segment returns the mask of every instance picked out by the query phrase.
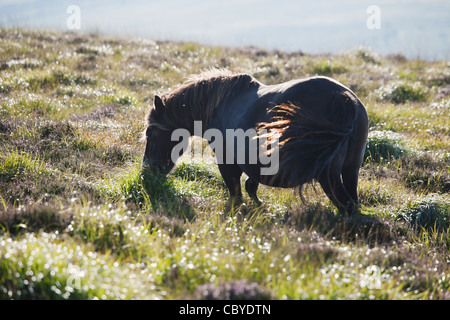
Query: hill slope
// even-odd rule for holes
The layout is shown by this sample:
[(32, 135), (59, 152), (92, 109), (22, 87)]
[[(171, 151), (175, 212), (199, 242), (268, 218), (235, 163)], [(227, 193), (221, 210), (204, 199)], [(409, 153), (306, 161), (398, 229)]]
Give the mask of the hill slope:
[[(240, 291), (244, 298), (306, 299), (449, 299), (450, 153), (450, 62), (408, 61), (400, 55), (384, 57), (362, 48), (336, 55), (310, 55), (301, 53), (269, 52), (255, 48), (206, 47), (191, 43), (156, 42), (144, 39), (113, 39), (95, 35), (2, 29), (0, 33), (0, 298), (55, 298), (68, 299), (91, 298), (227, 298)], [(230, 212), (226, 210), (227, 193), (217, 168), (206, 160), (185, 158), (169, 178), (143, 176), (140, 169), (144, 146), (139, 142), (146, 112), (155, 94), (168, 91), (183, 82), (186, 75), (217, 67), (248, 73), (268, 84), (320, 74), (333, 77), (354, 90), (368, 109), (371, 129), (360, 180), (361, 216), (351, 219), (340, 217), (320, 189), (306, 191), (307, 203), (302, 203), (293, 191), (262, 187), (258, 192), (264, 204), (259, 208), (246, 198), (246, 206)]]

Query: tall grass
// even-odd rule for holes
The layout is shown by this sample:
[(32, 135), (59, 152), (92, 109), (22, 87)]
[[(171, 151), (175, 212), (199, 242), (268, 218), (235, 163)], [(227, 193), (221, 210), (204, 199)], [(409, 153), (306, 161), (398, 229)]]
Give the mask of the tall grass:
[[(156, 42), (152, 40), (108, 38), (102, 36), (1, 29), (0, 78), (0, 299), (187, 299), (245, 298), (253, 299), (446, 299), (450, 289), (448, 261), (449, 249), (449, 167), (450, 141), (448, 137), (448, 64), (442, 61), (431, 62), (408, 60), (401, 56), (384, 57), (367, 49), (359, 48), (337, 55), (312, 55), (300, 52), (269, 51), (256, 48), (232, 48), (210, 47), (192, 43)], [(189, 74), (197, 73), (212, 66), (253, 74), (260, 81), (270, 84), (316, 75), (332, 76), (356, 92), (368, 109), (370, 131), (359, 180), (359, 215), (352, 217), (341, 216), (317, 184), (308, 185), (304, 193), (307, 200), (304, 204), (295, 190), (259, 186), (258, 194), (263, 204), (256, 204), (244, 193), (243, 204), (230, 206), (227, 189), (214, 161), (185, 156), (167, 177), (141, 167), (144, 146), (139, 140), (153, 96), (174, 89)]]
[(8, 153), (0, 156), (0, 179), (5, 182), (10, 182), (17, 178), (19, 179), (27, 175), (31, 175), (36, 178), (42, 175), (52, 175), (53, 172), (50, 167), (39, 159), (34, 159), (31, 155), (14, 150), (14, 151)]
[(371, 131), (369, 135), (366, 146), (364, 157), (365, 161), (371, 161), (378, 162), (389, 161), (393, 159), (398, 159), (403, 155), (407, 153), (407, 151), (404, 145), (401, 141), (398, 134), (388, 131)]

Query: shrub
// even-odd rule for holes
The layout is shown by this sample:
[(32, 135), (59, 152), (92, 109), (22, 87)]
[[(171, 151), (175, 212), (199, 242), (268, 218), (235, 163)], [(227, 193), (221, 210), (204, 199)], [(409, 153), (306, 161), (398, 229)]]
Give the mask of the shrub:
[(441, 201), (438, 197), (433, 197), (431, 198), (413, 202), (409, 201), (404, 208), (400, 209), (397, 215), (397, 220), (406, 221), (415, 228), (422, 228), (430, 230), (435, 228), (439, 231), (446, 231), (450, 226), (450, 203)]
[(365, 161), (372, 161), (377, 162), (388, 161), (392, 159), (397, 159), (408, 151), (404, 147), (399, 138), (399, 135), (391, 131), (373, 131), (369, 133), (367, 142), (366, 147), (364, 158)]
[(386, 86), (382, 86), (378, 91), (378, 99), (385, 101), (389, 101), (397, 104), (404, 103), (408, 101), (426, 101), (428, 93), (427, 90), (422, 87), (419, 82), (413, 84), (403, 83), (391, 83)]
[(321, 75), (325, 75), (325, 76), (333, 74), (339, 74), (344, 73), (348, 70), (345, 66), (337, 64), (332, 64), (329, 59), (326, 61), (322, 61), (314, 65), (312, 69), (312, 73), (314, 74)]

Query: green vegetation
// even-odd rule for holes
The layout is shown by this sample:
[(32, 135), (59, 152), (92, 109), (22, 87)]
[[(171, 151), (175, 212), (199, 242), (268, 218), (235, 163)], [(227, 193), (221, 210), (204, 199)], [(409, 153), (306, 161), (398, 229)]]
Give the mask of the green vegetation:
[(441, 232), (447, 230), (450, 226), (450, 204), (439, 200), (439, 198), (432, 198), (419, 201), (409, 202), (399, 211), (398, 218), (406, 221), (417, 228), (435, 229)]
[(397, 104), (402, 103), (409, 101), (425, 101), (427, 97), (427, 91), (422, 88), (420, 81), (412, 84), (400, 83), (390, 83), (388, 86), (380, 88), (379, 99), (386, 101), (391, 101)]
[(345, 73), (348, 69), (343, 65), (333, 63), (329, 60), (325, 61), (320, 61), (313, 66), (311, 72), (312, 70), (312, 74), (314, 74), (326, 76), (331, 76), (337, 74)]
[[(299, 52), (272, 52), (254, 48), (227, 48), (203, 46), (193, 43), (158, 42), (140, 39), (113, 39), (95, 35), (0, 29), (0, 299), (177, 299), (448, 299), (450, 286), (450, 168), (450, 64), (445, 61), (430, 62), (406, 59), (400, 55), (383, 57), (363, 47), (337, 55), (311, 55)], [(145, 126), (145, 115), (155, 95), (174, 88), (184, 81), (184, 77), (212, 67), (226, 67), (233, 71), (250, 73), (264, 83), (271, 84), (318, 74), (333, 77), (356, 92), (368, 109), (370, 121), (370, 131), (359, 184), (360, 215), (350, 218), (340, 215), (316, 183), (303, 190), (308, 203), (302, 203), (296, 191), (261, 186), (258, 192), (263, 204), (258, 206), (244, 193), (245, 206), (230, 208), (226, 187), (206, 148), (204, 160), (185, 155), (171, 174), (166, 177), (140, 169), (145, 145), (138, 141)]]
[(373, 131), (369, 134), (366, 147), (365, 156), (365, 161), (371, 161), (380, 162), (384, 160), (399, 159), (406, 151), (397, 134), (393, 132), (384, 130), (386, 131)]

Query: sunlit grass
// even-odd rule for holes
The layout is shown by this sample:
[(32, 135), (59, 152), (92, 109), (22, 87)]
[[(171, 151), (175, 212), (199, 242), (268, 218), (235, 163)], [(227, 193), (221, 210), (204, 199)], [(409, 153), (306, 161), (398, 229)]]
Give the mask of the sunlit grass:
[(3, 181), (8, 182), (16, 178), (19, 178), (27, 174), (31, 174), (35, 177), (42, 175), (48, 175), (52, 174), (52, 170), (44, 163), (39, 159), (33, 159), (30, 155), (14, 151), (0, 157), (0, 179)]
[(118, 263), (108, 254), (100, 254), (94, 251), (89, 247), (71, 240), (60, 241), (58, 234), (41, 232), (36, 234), (30, 233), (25, 234), (19, 239), (7, 238), (3, 236), (0, 240), (0, 298), (5, 299), (122, 299), (141, 297), (146, 298), (157, 298), (162, 296), (155, 289), (153, 276), (149, 273), (142, 271), (140, 265)]
[[(130, 299), (231, 297), (238, 289), (247, 298), (302, 299), (448, 299), (450, 273), (448, 268), (449, 240), (450, 141), (449, 102), (450, 65), (444, 61), (430, 62), (406, 59), (400, 55), (384, 57), (366, 48), (358, 48), (336, 55), (311, 55), (300, 52), (289, 53), (252, 48), (227, 48), (203, 46), (195, 43), (156, 42), (144, 39), (110, 39), (102, 36), (0, 29), (1, 44), (0, 57), (0, 289), (0, 299)], [(258, 190), (262, 205), (255, 204), (243, 190), (243, 204), (229, 205), (227, 188), (207, 148), (202, 159), (185, 155), (167, 178), (141, 167), (144, 145), (138, 141), (145, 126), (145, 115), (155, 96), (175, 88), (189, 75), (212, 67), (225, 67), (233, 71), (250, 73), (264, 83), (271, 84), (314, 75), (331, 76), (355, 91), (367, 107), (370, 124), (369, 137), (359, 183), (360, 214), (351, 218), (341, 216), (317, 183), (305, 185), (302, 201), (297, 190), (260, 186)], [(242, 175), (242, 188), (247, 177)]]

